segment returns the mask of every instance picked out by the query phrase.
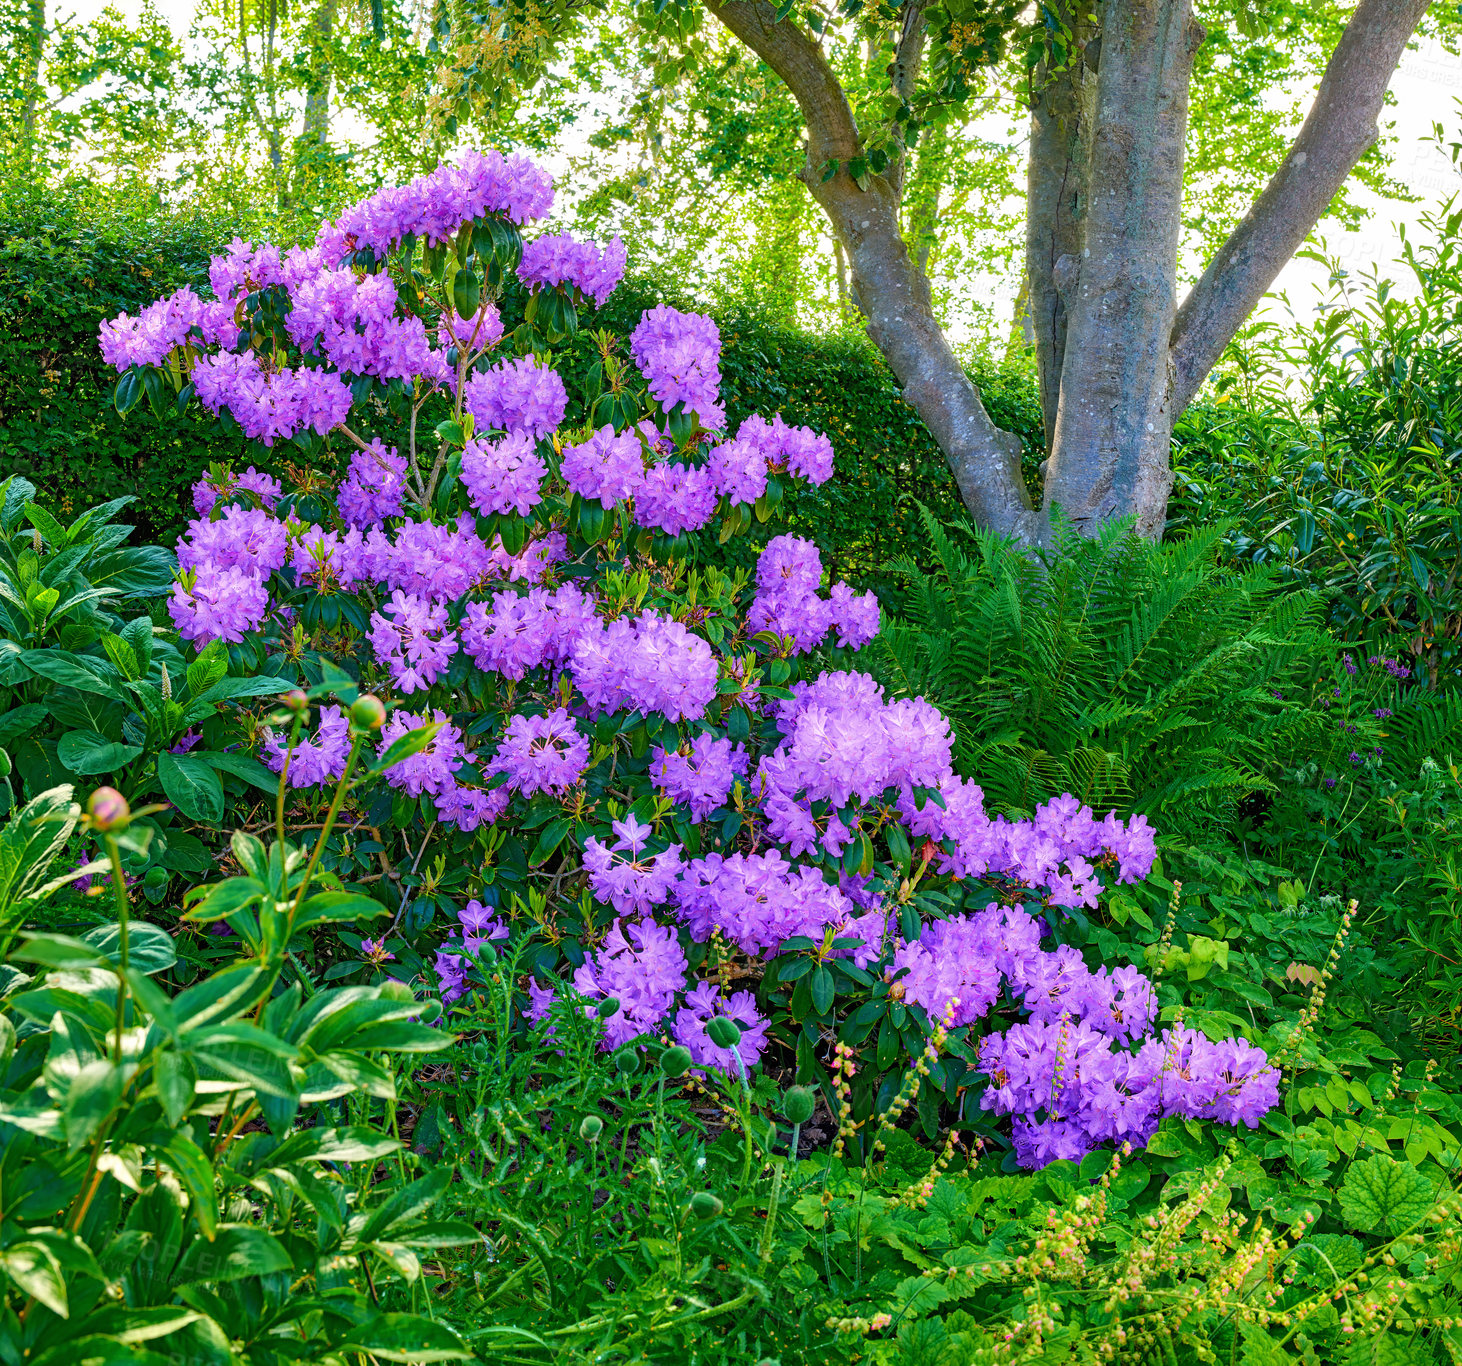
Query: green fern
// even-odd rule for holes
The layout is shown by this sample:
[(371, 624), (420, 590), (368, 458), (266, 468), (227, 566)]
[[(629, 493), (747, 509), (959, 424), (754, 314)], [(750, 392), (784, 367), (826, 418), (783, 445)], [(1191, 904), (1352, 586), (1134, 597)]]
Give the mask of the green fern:
[(1090, 540), (1060, 526), (1053, 549), (1038, 561), (988, 533), (943, 527), (921, 509), (933, 554), (927, 567), (901, 557), (889, 567), (908, 583), (902, 612), (874, 646), (875, 666), (893, 694), (926, 696), (948, 715), (954, 728), (956, 765), (983, 785), (991, 805), (1015, 814), (1069, 790), (1098, 810), (1144, 811), (1175, 825), (1203, 824), (1249, 794), (1270, 788), (1274, 756), (1285, 754), (1287, 731), (1299, 722), (1273, 695), (1316, 671), (1334, 650), (1320, 626), (1321, 607), (1312, 595), (1283, 591), (1275, 573), (1264, 566), (1233, 572), (1217, 562), (1224, 527), (1210, 527), (1174, 544), (1152, 545), (1110, 526)]

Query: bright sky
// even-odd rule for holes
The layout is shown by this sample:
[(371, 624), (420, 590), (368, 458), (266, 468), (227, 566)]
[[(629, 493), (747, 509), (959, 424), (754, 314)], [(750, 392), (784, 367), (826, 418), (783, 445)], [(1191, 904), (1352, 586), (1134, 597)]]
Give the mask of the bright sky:
[[(1382, 198), (1360, 189), (1356, 198), (1372, 212), (1359, 231), (1345, 232), (1336, 224), (1320, 225), (1328, 249), (1354, 274), (1379, 266), (1383, 274), (1394, 271), (1398, 224), (1415, 229), (1422, 214), (1462, 190), (1462, 181), (1445, 153), (1429, 142), (1434, 122), (1442, 121), (1449, 141), (1462, 134), (1462, 60), (1445, 52), (1437, 42), (1427, 39), (1405, 55), (1390, 88), (1395, 102), (1382, 116), (1392, 122), (1395, 135), (1392, 175), (1419, 198), (1414, 202)], [(1295, 310), (1308, 315), (1319, 298), (1317, 287), (1325, 284), (1325, 272), (1314, 262), (1295, 260), (1281, 274), (1274, 288), (1286, 291)], [(194, 14), (196, 0), (155, 0), (156, 7), (180, 37), (186, 34)], [(107, 0), (77, 0), (60, 8), (84, 23), (102, 9)], [(141, 0), (111, 0), (124, 14), (137, 14)], [(1009, 293), (1012, 306), (1018, 282), (991, 281), (998, 293)], [(991, 128), (994, 137), (1004, 131)]]

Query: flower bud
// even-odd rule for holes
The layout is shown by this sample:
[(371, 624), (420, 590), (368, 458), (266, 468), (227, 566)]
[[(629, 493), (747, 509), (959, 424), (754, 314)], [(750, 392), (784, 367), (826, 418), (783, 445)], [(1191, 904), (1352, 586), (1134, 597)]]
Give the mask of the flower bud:
[(102, 831), (122, 831), (130, 821), (130, 807), (121, 793), (110, 787), (103, 787), (94, 791), (88, 802), (88, 812), (93, 828)]
[(144, 887), (155, 890), (166, 887), (170, 879), (170, 874), (168, 870), (159, 866), (155, 866), (147, 871), (143, 880)]
[(698, 1219), (705, 1220), (713, 1218), (721, 1214), (724, 1208), (722, 1201), (709, 1191), (701, 1191), (693, 1195), (689, 1203), (691, 1211)]
[(289, 712), (300, 713), (306, 710), (308, 706), (308, 697), (302, 689), (293, 689), (281, 695), (281, 703)]
[(633, 1076), (640, 1068), (640, 1055), (634, 1048), (625, 1048), (614, 1054), (614, 1065), (619, 1072), (626, 1076)]
[(386, 721), (386, 711), (384, 705), (375, 695), (366, 694), (359, 697), (350, 707), (350, 718), (353, 725), (360, 729), (374, 731), (379, 731)]
[(613, 997), (608, 997), (601, 1001), (596, 1009), (596, 1015), (601, 1020), (607, 1020), (614, 1016), (620, 1009), (620, 1001)]
[(793, 1086), (785, 1092), (782, 1101), (781, 1112), (789, 1122), (799, 1125), (806, 1123), (811, 1117), (815, 1106), (815, 1094), (810, 1088), (803, 1086)]
[(592, 1144), (597, 1143), (604, 1129), (604, 1122), (599, 1116), (590, 1114), (583, 1119), (579, 1127), (579, 1136), (582, 1140)]
[(693, 1060), (691, 1053), (685, 1047), (677, 1045), (670, 1048), (661, 1056), (660, 1066), (666, 1076), (673, 1079), (683, 1076), (689, 1069)]
[(713, 1043), (722, 1048), (734, 1048), (741, 1040), (741, 1030), (733, 1020), (725, 1016), (716, 1016), (707, 1024), (707, 1035)]

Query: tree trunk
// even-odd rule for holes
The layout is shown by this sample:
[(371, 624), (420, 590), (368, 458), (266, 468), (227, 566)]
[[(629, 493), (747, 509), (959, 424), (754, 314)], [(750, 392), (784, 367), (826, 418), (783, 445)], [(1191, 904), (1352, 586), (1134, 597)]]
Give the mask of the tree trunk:
[(865, 316), (869, 336), (883, 353), (908, 402), (920, 416), (945, 455), (972, 520), (1028, 543), (1040, 529), (1021, 475), (1019, 438), (995, 426), (934, 316), (928, 283), (911, 259), (900, 230), (898, 194), (886, 176), (868, 174), (861, 189), (850, 174), (847, 163), (861, 152), (861, 140), (844, 92), (817, 44), (763, 0), (707, 0), (707, 8), (782, 79), (799, 104), (808, 133), (803, 181), (827, 215), (847, 254), (856, 299)]
[(37, 126), (37, 114), (42, 102), (41, 71), (47, 37), (45, 10), (45, 0), (28, 0), (26, 29), (26, 51), (24, 63), (25, 94), (21, 112), (20, 126), (23, 164), (28, 168), (33, 164)]
[(1057, 19), (1070, 29), (1071, 43), (1067, 61), (1053, 71), (1043, 62), (1032, 75), (1036, 95), (1032, 103), (1028, 171), (1026, 267), (1023, 291), (1026, 320), (1034, 341), (1047, 452), (1052, 450), (1066, 340), (1068, 307), (1066, 299), (1082, 249), (1082, 216), (1086, 210), (1092, 128), (1095, 116), (1098, 51), (1088, 4), (1062, 2), (1054, 6)]
[(1176, 275), (1191, 62), (1203, 32), (1192, 18), (1190, 0), (1108, 0), (1104, 7), (1095, 122), (1091, 139), (1088, 204), (1082, 223), (1080, 256), (1073, 261), (1069, 282), (1056, 278), (1058, 296), (1065, 285), (1066, 328), (1053, 438), (1046, 476), (1046, 507), (1057, 504), (1078, 527), (1093, 529), (1110, 518), (1135, 512), (1139, 534), (1161, 535), (1170, 485), (1169, 450), (1174, 412), (1170, 345), (1176, 306)]
[(307, 90), (302, 129), (303, 150), (307, 156), (329, 146), (329, 106), (333, 71), (329, 48), (332, 35), (336, 7), (335, 0), (323, 0), (316, 12), (312, 25), (310, 56), (310, 82)]

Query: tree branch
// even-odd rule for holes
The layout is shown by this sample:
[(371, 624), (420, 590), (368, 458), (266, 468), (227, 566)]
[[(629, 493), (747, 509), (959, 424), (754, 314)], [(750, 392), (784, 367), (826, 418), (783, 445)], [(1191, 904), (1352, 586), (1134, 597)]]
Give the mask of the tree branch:
[(1429, 5), (1429, 0), (1360, 0), (1327, 66), (1311, 109), (1284, 162), (1246, 216), (1213, 259), (1178, 311), (1171, 341), (1175, 370), (1173, 408), (1175, 415), (1187, 406), (1231, 339), (1327, 209), (1358, 160), (1377, 137), (1377, 120), (1387, 88), (1403, 51)]

